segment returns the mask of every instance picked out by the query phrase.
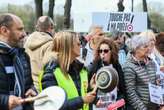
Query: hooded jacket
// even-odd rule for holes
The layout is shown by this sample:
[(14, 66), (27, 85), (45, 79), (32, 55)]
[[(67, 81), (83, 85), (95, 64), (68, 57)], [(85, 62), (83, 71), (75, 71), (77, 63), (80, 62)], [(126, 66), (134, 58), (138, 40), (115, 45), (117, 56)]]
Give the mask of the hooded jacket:
[(24, 45), (24, 46), (26, 50), (26, 51), (30, 57), (31, 66), (32, 72), (32, 77), (34, 81), (34, 84), (36, 88), (39, 87), (38, 84), (38, 79), (39, 71), (42, 70), (43, 66), (43, 59), (46, 53), (51, 51), (52, 44), (53, 40), (52, 36), (48, 33), (44, 32), (39, 32), (35, 31), (37, 32), (33, 32), (27, 39)]

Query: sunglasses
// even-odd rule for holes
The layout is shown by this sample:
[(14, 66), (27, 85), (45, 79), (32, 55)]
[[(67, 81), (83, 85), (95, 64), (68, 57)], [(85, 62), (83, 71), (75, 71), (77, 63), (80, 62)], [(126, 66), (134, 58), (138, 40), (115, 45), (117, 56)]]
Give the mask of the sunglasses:
[(111, 50), (107, 49), (103, 49), (105, 50), (101, 49), (97, 51), (99, 52), (97, 53), (103, 53), (101, 52), (107, 53)]

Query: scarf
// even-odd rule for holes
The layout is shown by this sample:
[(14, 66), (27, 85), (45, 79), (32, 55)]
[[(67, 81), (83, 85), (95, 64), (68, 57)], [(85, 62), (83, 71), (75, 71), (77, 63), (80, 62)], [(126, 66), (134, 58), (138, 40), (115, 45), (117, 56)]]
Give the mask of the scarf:
[(4, 51), (7, 55), (11, 56), (11, 57), (13, 60), (14, 73), (15, 77), (15, 84), (14, 91), (14, 95), (21, 97), (23, 97), (24, 93), (25, 93), (25, 89), (24, 84), (25, 84), (24, 80), (25, 82), (24, 77), (24, 70), (21, 61), (19, 57), (20, 53), (20, 49), (18, 48), (13, 48), (6, 45), (2, 43), (0, 43), (0, 49)]

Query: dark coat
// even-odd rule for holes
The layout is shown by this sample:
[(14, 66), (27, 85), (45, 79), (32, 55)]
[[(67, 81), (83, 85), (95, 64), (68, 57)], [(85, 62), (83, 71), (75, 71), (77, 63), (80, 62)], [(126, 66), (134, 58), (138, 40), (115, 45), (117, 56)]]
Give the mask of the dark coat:
[[(117, 100), (122, 99), (120, 98), (125, 98), (125, 88), (124, 81), (124, 77), (121, 65), (118, 63), (114, 64), (112, 64), (114, 68), (118, 73), (119, 78), (118, 91), (118, 95)], [(91, 79), (94, 73), (96, 73), (102, 66), (103, 68), (102, 61), (103, 60), (97, 60), (97, 61), (93, 63), (93, 61), (88, 67), (89, 75), (89, 79)], [(95, 101), (94, 103), (96, 103), (96, 101), (98, 101), (98, 99), (96, 100)], [(108, 65), (106, 64), (105, 63), (104, 61), (104, 64), (105, 65)]]
[[(118, 89), (119, 89), (118, 93), (118, 97), (121, 97), (119, 98), (124, 97), (124, 91), (125, 91), (124, 87), (125, 89), (124, 84), (124, 77), (121, 65), (118, 63), (114, 64), (113, 63), (114, 70), (115, 68), (118, 73), (119, 78), (119, 82)], [(100, 60), (96, 61), (98, 62), (92, 63), (88, 66), (89, 76), (89, 78), (90, 80), (94, 73), (96, 73), (103, 65), (102, 66), (102, 61)], [(104, 64), (106, 65), (105, 62)]]
[[(14, 91), (15, 81), (15, 77), (14, 72), (10, 73), (6, 71), (6, 67), (13, 67), (13, 56), (9, 55), (9, 53), (2, 48), (4, 47), (0, 47), (0, 109), (4, 110), (8, 110), (8, 104), (9, 96), (11, 95), (11, 91)], [(24, 90), (22, 91), (26, 92), (29, 88), (34, 88), (33, 83), (31, 75), (30, 61), (28, 55), (23, 51), (25, 50), (21, 48), (17, 48), (18, 52), (18, 56), (21, 62), (20, 63), (23, 67), (24, 72), (23, 76), (25, 76), (19, 79), (24, 83)], [(23, 110), (33, 110), (33, 108), (32, 104), (27, 103), (23, 105)], [(25, 98), (25, 96), (23, 93), (22, 98)]]
[[(79, 97), (76, 97), (72, 99), (68, 100), (67, 99), (64, 105), (63, 104), (64, 108), (63, 106), (62, 110), (77, 110), (83, 107), (84, 102), (83, 101), (81, 95), (81, 90), (80, 92), (81, 88), (80, 76), (79, 74), (82, 68), (84, 68), (83, 64), (81, 63), (77, 60), (75, 61), (70, 65), (69, 72), (68, 72), (70, 75), (72, 79), (73, 80), (76, 87), (78, 91), (79, 95)], [(58, 65), (57, 61), (51, 61), (45, 66), (44, 70), (44, 74), (42, 80), (42, 88), (44, 89), (48, 87), (58, 85), (56, 78), (54, 74), (54, 70), (58, 67), (59, 67), (59, 63)]]

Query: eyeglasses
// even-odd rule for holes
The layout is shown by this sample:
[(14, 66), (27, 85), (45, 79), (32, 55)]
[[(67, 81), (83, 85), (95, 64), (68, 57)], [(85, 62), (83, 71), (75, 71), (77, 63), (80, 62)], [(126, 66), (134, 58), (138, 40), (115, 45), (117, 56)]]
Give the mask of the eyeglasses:
[(97, 51), (99, 52), (97, 53), (103, 53), (101, 52), (107, 53), (111, 50), (109, 49), (103, 49), (105, 50), (101, 49)]

